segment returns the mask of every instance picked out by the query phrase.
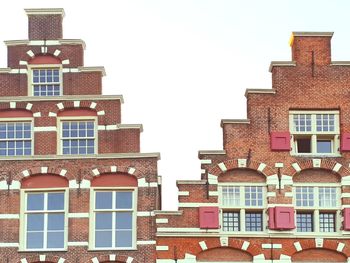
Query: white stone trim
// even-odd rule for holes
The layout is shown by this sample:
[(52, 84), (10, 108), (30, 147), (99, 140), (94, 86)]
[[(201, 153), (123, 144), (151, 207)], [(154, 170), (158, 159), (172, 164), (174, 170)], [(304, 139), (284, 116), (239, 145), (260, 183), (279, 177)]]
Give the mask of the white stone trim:
[(47, 174), (48, 172), (48, 167), (41, 167), (41, 173), (43, 174)]
[(65, 169), (61, 169), (60, 174), (60, 176), (66, 176), (67, 170)]
[(343, 186), (348, 185), (346, 186), (350, 185), (350, 176), (345, 176), (341, 178), (341, 185), (345, 185)]
[(276, 192), (267, 192), (267, 197), (276, 197)]
[(218, 203), (204, 203), (188, 202), (179, 202), (178, 205), (178, 207), (189, 207), (187, 208), (196, 207), (209, 206), (213, 207), (217, 207), (218, 205)]
[(21, 185), (20, 181), (12, 180), (10, 184), (7, 184), (9, 183), (5, 180), (1, 180), (3, 181), (0, 181), (0, 190), (9, 190), (7, 189), (14, 190), (19, 190), (21, 186)]
[(128, 257), (126, 261), (126, 263), (130, 263), (134, 260), (133, 259), (132, 257)]
[(46, 255), (39, 255), (39, 261), (43, 262), (44, 261), (46, 260)]
[(24, 66), (28, 65), (28, 62), (23, 60), (20, 60), (19, 63), (19, 65), (24, 65)]
[(247, 159), (238, 159), (237, 163), (239, 168), (243, 168), (247, 167)]
[(35, 112), (34, 114), (33, 112), (33, 117), (41, 117), (41, 112)]
[(79, 68), (63, 68), (62, 71), (62, 73), (76, 73), (80, 72)]
[(86, 189), (90, 188), (91, 184), (91, 182), (89, 180), (83, 179), (80, 184), (80, 188), (79, 185), (75, 179), (74, 181), (74, 179), (69, 181), (69, 188), (72, 189), (78, 189), (78, 188), (82, 189)]
[(227, 168), (223, 162), (219, 163), (218, 165), (222, 172), (226, 172), (227, 170)]
[(340, 168), (341, 170), (342, 164), (338, 163), (336, 163), (333, 168), (332, 170), (335, 172), (339, 172)]
[(284, 164), (282, 163), (275, 163), (275, 168), (283, 168), (284, 166)]
[(79, 108), (80, 106), (80, 101), (74, 101), (73, 104), (75, 108)]
[(29, 50), (25, 53), (28, 53), (26, 54), (32, 58), (35, 56), (34, 52), (32, 50)]
[(152, 211), (137, 211), (137, 216), (140, 217), (146, 217), (155, 216), (154, 212)]
[(10, 102), (10, 107), (11, 109), (15, 109), (16, 107), (16, 102)]
[(131, 167), (128, 168), (128, 173), (132, 175), (135, 173), (136, 169), (137, 168)]
[(100, 173), (98, 169), (96, 168), (92, 170), (92, 171), (95, 177), (96, 176), (100, 175)]
[(178, 196), (189, 196), (190, 195), (189, 191), (179, 191), (178, 194)]
[(24, 259), (21, 259), (21, 263), (28, 263), (27, 259), (26, 258), (22, 258)]
[(298, 163), (293, 163), (292, 166), (296, 172), (300, 172), (301, 170), (301, 169)]
[(26, 110), (29, 110), (29, 112), (32, 108), (33, 104), (31, 103), (27, 103), (26, 106)]
[(61, 51), (58, 49), (56, 49), (53, 54), (54, 56), (58, 57), (60, 55)]
[(0, 247), (4, 248), (9, 247), (19, 247), (19, 243), (2, 243), (4, 242), (0, 243)]
[(38, 127), (33, 127), (34, 132), (46, 132), (57, 131), (57, 127), (55, 126), (40, 126)]
[(263, 262), (260, 260), (265, 260), (265, 258), (264, 254), (260, 254), (253, 257), (253, 262)]
[(97, 257), (95, 257), (91, 259), (92, 263), (99, 263), (99, 259), (98, 261)]
[(55, 105), (57, 106), (59, 110), (63, 110), (64, 108), (64, 107), (63, 103), (59, 103)]
[(323, 247), (323, 238), (315, 238), (315, 244), (316, 248), (319, 248)]
[(205, 174), (206, 173), (206, 169), (201, 169), (201, 174)]
[(313, 167), (316, 168), (320, 168), (321, 166), (321, 159), (312, 159)]
[(260, 172), (264, 172), (263, 171), (267, 165), (264, 163), (260, 163), (257, 170)]
[(112, 173), (118, 172), (117, 171), (117, 166), (111, 166), (110, 169)]
[(302, 251), (303, 249), (301, 246), (300, 242), (294, 242), (294, 246), (297, 251)]
[(196, 256), (188, 253), (185, 253), (185, 259), (196, 259)]
[(276, 249), (280, 249), (282, 248), (282, 244), (275, 244), (265, 243), (267, 244), (263, 244), (260, 246), (264, 249), (272, 249), (270, 248)]
[(66, 243), (68, 244), (66, 245), (71, 246), (88, 246), (88, 242), (86, 241), (70, 241)]
[(111, 261), (115, 261), (116, 259), (116, 255), (114, 254), (110, 254), (109, 257), (110, 262)]
[(69, 65), (70, 64), (70, 60), (68, 59), (66, 59), (62, 61), (62, 65)]
[(95, 102), (91, 102), (90, 106), (88, 106), (92, 109), (95, 109), (97, 105), (97, 103)]
[(342, 252), (345, 246), (345, 244), (341, 242), (339, 242), (336, 250), (339, 252)]
[[(174, 263), (175, 261), (176, 260), (170, 259), (156, 259), (156, 263)], [(180, 260), (177, 261), (180, 263)]]
[(0, 220), (5, 219), (20, 219), (20, 214), (0, 214)]
[(211, 184), (218, 184), (218, 181), (217, 176), (210, 174), (208, 174), (208, 183)]
[(341, 193), (341, 198), (349, 198), (350, 197), (350, 193)]
[(41, 49), (41, 53), (46, 54), (48, 50), (47, 46), (42, 46)]
[(217, 191), (209, 191), (209, 196), (219, 196), (219, 192)]
[(200, 241), (199, 244), (201, 248), (203, 251), (208, 249), (205, 241)]
[(293, 195), (294, 197), (293, 192), (285, 192), (285, 197), (293, 197)]
[(281, 188), (284, 189), (284, 186), (287, 185), (293, 185), (293, 180), (292, 176), (286, 175), (282, 175), (281, 178)]
[(216, 229), (207, 229), (193, 228), (189, 228), (183, 227), (185, 228), (173, 227), (158, 227), (157, 230), (159, 232), (183, 233), (195, 232), (196, 233), (216, 233), (219, 231)]
[(266, 184), (269, 185), (278, 185), (279, 182), (277, 174), (272, 175), (268, 176), (266, 178)]
[(28, 177), (30, 174), (29, 170), (25, 170), (23, 171), (22, 172), (22, 173), (24, 177)]
[(68, 213), (68, 218), (89, 218), (89, 213)]
[(212, 162), (212, 160), (210, 159), (204, 159), (200, 160), (200, 163), (203, 164), (211, 164)]
[(57, 263), (64, 263), (65, 261), (65, 259), (61, 257), (58, 261)]
[(157, 218), (156, 221), (157, 224), (167, 224), (168, 222), (168, 218)]
[(105, 115), (105, 111), (103, 110), (99, 111), (97, 113), (98, 116), (102, 116)]
[(243, 250), (247, 250), (250, 244), (250, 242), (248, 241), (244, 241), (241, 248)]
[(51, 112), (49, 112), (48, 116), (51, 117), (57, 117), (57, 113)]
[(228, 237), (220, 237), (220, 242), (221, 246), (228, 246)]

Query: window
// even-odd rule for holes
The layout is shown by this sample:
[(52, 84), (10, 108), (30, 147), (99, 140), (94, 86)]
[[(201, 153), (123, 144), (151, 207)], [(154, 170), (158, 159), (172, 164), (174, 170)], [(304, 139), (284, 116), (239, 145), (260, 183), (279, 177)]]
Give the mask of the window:
[(32, 71), (32, 77), (31, 81), (32, 89), (32, 94), (35, 96), (57, 96), (61, 95), (61, 73), (60, 68), (33, 68)]
[(338, 228), (337, 218), (336, 216), (337, 212), (340, 208), (339, 187), (333, 186), (303, 186), (295, 186), (295, 205), (297, 210), (297, 214), (296, 218), (297, 222), (297, 232), (336, 232)]
[(51, 192), (25, 192), (25, 209), (24, 213), (25, 219), (25, 250), (61, 250), (65, 249), (65, 242), (66, 238), (65, 233), (66, 226), (65, 209), (65, 191), (55, 191)]
[(134, 195), (134, 191), (124, 190), (116, 191), (96, 190), (94, 193), (93, 216), (94, 232), (94, 238), (93, 245), (95, 249), (109, 249), (113, 248), (118, 249), (131, 249), (135, 247), (135, 229), (136, 221)]
[(65, 155), (75, 155), (79, 154), (83, 155), (94, 154), (96, 153), (96, 129), (95, 120), (61, 120), (61, 140), (60, 144), (61, 149), (61, 153)]
[(222, 231), (240, 231), (261, 232), (264, 228), (264, 211), (265, 203), (264, 194), (265, 190), (263, 185), (258, 185), (248, 186), (241, 185), (237, 186), (221, 186), (220, 191), (222, 214)]
[(290, 111), (290, 131), (293, 136), (292, 145), (292, 154), (313, 155), (333, 155), (339, 153), (339, 111), (325, 111), (321, 112), (305, 111)]
[(32, 123), (29, 121), (18, 121), (14, 122), (0, 122), (0, 156), (13, 156), (32, 155)]

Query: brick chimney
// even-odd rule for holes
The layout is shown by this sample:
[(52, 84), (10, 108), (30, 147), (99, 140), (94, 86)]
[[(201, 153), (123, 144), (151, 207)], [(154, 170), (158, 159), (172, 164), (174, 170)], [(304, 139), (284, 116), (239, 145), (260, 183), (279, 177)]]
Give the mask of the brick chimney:
[(312, 65), (310, 64), (319, 65), (329, 65), (331, 62), (331, 39), (333, 35), (333, 32), (293, 32), (290, 40), (290, 44), (292, 49), (292, 60), (296, 62), (298, 66), (299, 65)]
[(62, 25), (62, 21), (64, 16), (64, 10), (61, 8), (50, 8), (46, 9), (24, 9), (28, 17), (28, 36), (29, 40), (49, 40), (62, 39), (63, 35)]

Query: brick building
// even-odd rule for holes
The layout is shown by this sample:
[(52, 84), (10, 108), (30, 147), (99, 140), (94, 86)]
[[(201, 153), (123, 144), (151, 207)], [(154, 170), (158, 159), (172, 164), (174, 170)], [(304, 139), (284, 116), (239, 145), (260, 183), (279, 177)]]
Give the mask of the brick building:
[(220, 121), (223, 132), (223, 150), (213, 151), (199, 151), (202, 171), (201, 180), (178, 181), (179, 197), (179, 212), (156, 211), (157, 239), (157, 263), (232, 262), (275, 263), (304, 262), (350, 262), (350, 173), (349, 168), (350, 152), (350, 105), (349, 101), (350, 71), (350, 61), (331, 61), (331, 43), (332, 33), (324, 32), (294, 32), (290, 42), (292, 53), (291, 61), (271, 62), (272, 89), (248, 89), (245, 94), (247, 99), (247, 119), (227, 119)]
[(121, 112), (122, 96), (116, 95), (102, 96), (102, 78), (105, 74), (103, 67), (84, 67), (84, 53), (85, 43), (79, 39), (63, 39), (62, 22), (64, 15), (63, 9), (27, 9), (28, 21), (28, 39), (5, 41), (8, 51), (8, 68), (0, 68), (0, 204), (0, 262), (13, 263), (53, 262), (57, 263), (70, 262), (78, 263), (82, 262), (155, 262), (156, 249), (154, 217), (152, 211), (160, 209), (160, 188), (157, 170), (158, 153), (140, 153), (140, 141), (141, 125), (121, 124)]

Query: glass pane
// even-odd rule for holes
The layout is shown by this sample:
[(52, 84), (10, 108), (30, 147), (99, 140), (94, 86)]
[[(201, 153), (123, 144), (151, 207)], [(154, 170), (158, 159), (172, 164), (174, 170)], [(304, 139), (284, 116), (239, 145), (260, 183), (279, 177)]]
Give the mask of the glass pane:
[(64, 232), (48, 232), (47, 237), (47, 248), (64, 248)]
[(132, 247), (132, 231), (116, 231), (116, 247)]
[(317, 152), (320, 153), (332, 153), (332, 141), (330, 140), (318, 140), (317, 143)]
[(48, 230), (64, 230), (64, 214), (62, 213), (50, 213), (52, 214), (48, 214)]
[(112, 209), (112, 192), (96, 192), (95, 199), (96, 199), (95, 204), (95, 208), (98, 209)]
[(116, 229), (132, 229), (132, 212), (117, 212), (116, 215)]
[(132, 192), (116, 192), (116, 208), (119, 209), (131, 209), (132, 207)]
[(64, 208), (64, 193), (48, 193), (48, 210), (63, 210)]
[(44, 230), (44, 214), (28, 214), (27, 217), (27, 231), (40, 231)]
[(95, 246), (96, 248), (103, 247), (112, 247), (112, 231), (95, 231)]
[(27, 232), (26, 247), (29, 249), (43, 248), (43, 232), (29, 232), (28, 234)]
[(42, 193), (38, 194), (27, 194), (27, 210), (30, 211), (44, 210), (44, 194)]
[(112, 213), (96, 213), (95, 228), (98, 229), (102, 229), (107, 230), (112, 229)]

